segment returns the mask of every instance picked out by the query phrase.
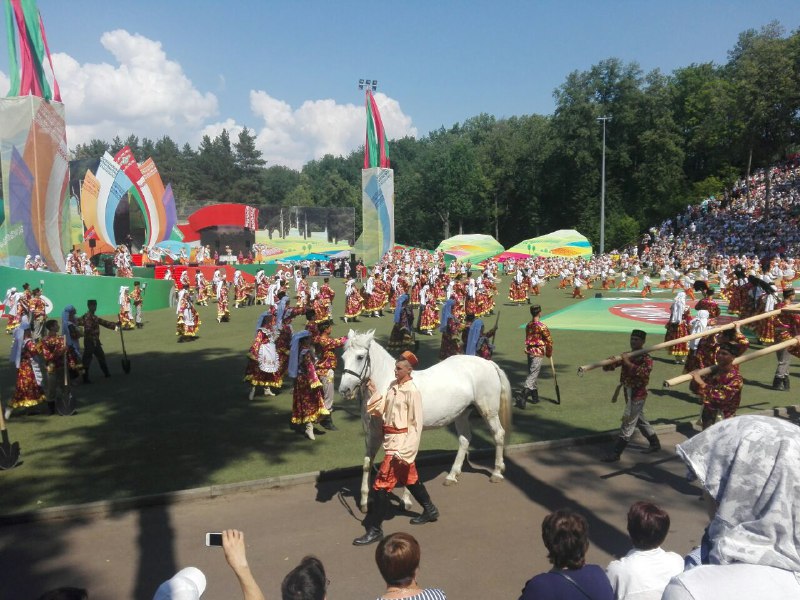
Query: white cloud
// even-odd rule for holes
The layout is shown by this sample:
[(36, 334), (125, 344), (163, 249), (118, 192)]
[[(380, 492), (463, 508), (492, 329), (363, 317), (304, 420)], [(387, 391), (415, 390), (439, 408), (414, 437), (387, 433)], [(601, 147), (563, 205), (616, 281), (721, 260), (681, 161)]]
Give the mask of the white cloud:
[[(365, 107), (352, 104), (338, 104), (333, 99), (307, 100), (299, 108), (293, 109), (288, 103), (270, 96), (265, 90), (250, 91), (250, 105), (252, 111), (263, 123), (255, 127), (257, 138), (256, 145), (262, 152), (269, 165), (282, 165), (298, 169), (309, 160), (320, 158), (326, 154), (346, 155), (364, 142), (366, 122)], [(379, 92), (375, 96), (388, 138), (398, 138), (408, 135), (415, 137), (418, 133), (410, 117), (403, 113), (398, 102)], [(224, 128), (228, 129), (233, 140), (242, 127), (229, 119), (224, 122), (207, 126), (203, 132), (216, 135)]]
[(196, 89), (177, 62), (168, 59), (160, 43), (138, 34), (132, 34), (124, 30), (116, 30), (102, 34), (100, 42), (116, 61), (116, 65), (105, 63), (79, 63), (67, 54), (59, 53), (53, 55), (54, 67), (67, 111), (67, 135), (70, 146), (89, 141), (93, 137), (109, 140), (119, 133), (123, 138), (132, 133), (144, 137), (157, 138), (167, 134), (178, 140), (194, 137), (206, 121), (217, 114), (217, 99), (213, 93), (203, 93)]
[[(225, 128), (234, 143), (243, 127), (241, 118), (219, 117), (218, 100), (215, 94), (197, 89), (178, 62), (169, 59), (160, 42), (120, 29), (101, 34), (100, 42), (113, 58), (110, 62), (80, 63), (65, 53), (54, 53), (53, 61), (66, 111), (68, 142), (71, 148), (96, 138), (108, 141), (118, 135), (124, 139), (130, 134), (156, 139), (168, 134), (180, 145), (187, 141), (195, 147), (205, 135), (216, 136)], [(326, 154), (345, 155), (364, 143), (366, 121), (364, 105), (341, 104), (332, 99), (307, 100), (296, 108), (262, 90), (251, 90), (249, 100), (255, 123), (249, 126), (257, 137), (257, 145), (270, 165), (283, 165), (298, 169), (309, 160), (320, 158)], [(375, 95), (388, 138), (418, 135), (410, 117), (404, 114), (398, 102), (381, 93)], [(9, 88), (9, 78), (0, 71), (0, 94)], [(219, 74), (219, 90), (226, 88), (225, 74)]]

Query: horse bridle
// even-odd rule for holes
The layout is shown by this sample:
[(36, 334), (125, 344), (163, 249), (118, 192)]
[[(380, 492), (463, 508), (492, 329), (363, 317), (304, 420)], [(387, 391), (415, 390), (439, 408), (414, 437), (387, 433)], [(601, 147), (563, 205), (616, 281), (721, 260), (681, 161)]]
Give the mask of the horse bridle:
[(360, 373), (357, 373), (351, 370), (347, 369), (343, 369), (343, 374), (348, 374), (357, 378), (360, 386), (363, 386), (370, 377), (371, 373), (371, 357), (369, 351), (368, 351), (362, 368)]

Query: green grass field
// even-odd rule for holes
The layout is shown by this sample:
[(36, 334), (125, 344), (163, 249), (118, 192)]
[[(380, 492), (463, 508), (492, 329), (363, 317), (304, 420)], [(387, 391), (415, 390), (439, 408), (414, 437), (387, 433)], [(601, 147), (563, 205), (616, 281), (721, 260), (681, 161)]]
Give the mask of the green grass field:
[[(21, 444), (23, 460), (15, 469), (1, 472), (0, 514), (106, 499), (115, 499), (320, 470), (360, 465), (364, 446), (357, 404), (336, 399), (342, 409), (334, 414), (339, 431), (320, 435), (314, 443), (290, 430), (291, 386), (273, 398), (247, 399), (249, 388), (242, 380), (256, 317), (263, 307), (232, 310), (232, 323), (217, 324), (214, 305), (198, 308), (203, 322), (199, 341), (177, 344), (174, 312), (169, 309), (145, 313), (145, 329), (125, 333), (125, 344), (133, 367), (129, 376), (122, 373), (120, 334), (102, 329), (102, 338), (113, 377), (104, 379), (95, 363), (91, 369), (93, 383), (76, 388), (80, 412), (75, 416), (16, 415), (8, 422), (10, 439)], [(578, 378), (576, 367), (627, 349), (628, 334), (554, 330), (555, 361), (563, 404), (555, 405), (552, 373), (545, 367), (539, 385), (543, 403), (523, 411), (515, 409), (511, 444), (614, 431), (619, 425), (623, 405), (609, 403), (618, 375), (596, 370)], [(664, 352), (656, 354), (647, 414), (653, 424), (696, 421), (700, 408), (685, 386), (665, 393), (661, 389), (662, 379), (681, 373)], [(526, 375), (522, 328), (529, 316), (527, 307), (506, 305), (507, 277), (501, 284), (497, 303), (501, 313), (495, 358), (517, 388)], [(770, 391), (775, 359), (768, 358), (743, 365), (745, 380), (741, 413), (795, 403), (793, 394)], [(422, 452), (456, 451), (456, 438), (450, 428), (423, 434)], [(550, 282), (538, 299), (546, 315), (576, 302)], [(377, 340), (386, 342), (392, 320), (388, 314), (381, 319), (367, 318), (351, 326), (359, 330), (376, 329)], [(432, 365), (438, 352), (439, 336), (421, 336), (421, 367)], [(13, 392), (14, 372), (3, 359), (0, 374), (4, 400)], [(487, 429), (475, 418), (474, 447), (490, 447)], [(334, 315), (342, 315), (344, 283), (337, 279)], [(334, 334), (345, 335), (350, 327), (337, 319)], [(661, 341), (661, 335), (652, 334), (649, 342)]]

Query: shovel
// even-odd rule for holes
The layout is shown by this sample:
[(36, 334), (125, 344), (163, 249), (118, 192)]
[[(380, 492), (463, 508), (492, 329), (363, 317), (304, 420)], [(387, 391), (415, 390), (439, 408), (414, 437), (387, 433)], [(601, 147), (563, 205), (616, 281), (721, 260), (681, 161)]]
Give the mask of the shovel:
[(56, 400), (56, 410), (60, 416), (72, 416), (76, 411), (76, 403), (71, 390), (69, 379), (68, 356), (69, 347), (67, 344), (67, 336), (64, 336), (65, 348), (63, 365), (64, 369), (64, 382), (62, 391)]
[(120, 323), (118, 327), (120, 335), (122, 347), (123, 357), (121, 362), (123, 370), (125, 374), (129, 374), (131, 370), (131, 363), (127, 356), (124, 341), (122, 324)]
[(0, 442), (0, 470), (5, 470), (10, 469), (16, 466), (19, 460), (20, 454), (19, 442), (10, 443), (9, 440), (4, 417), (3, 411), (0, 407), (0, 436), (2, 439)]
[(552, 356), (549, 358), (555, 384), (556, 400), (556, 404), (561, 405), (561, 398), (560, 389), (558, 384), (557, 375)]

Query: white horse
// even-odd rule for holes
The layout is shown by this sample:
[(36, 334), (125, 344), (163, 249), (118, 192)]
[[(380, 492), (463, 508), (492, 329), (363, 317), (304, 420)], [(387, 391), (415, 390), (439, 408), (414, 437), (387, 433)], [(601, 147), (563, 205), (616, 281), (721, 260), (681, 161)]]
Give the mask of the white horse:
[[(503, 454), (505, 436), (511, 426), (511, 395), (510, 384), (503, 370), (495, 363), (476, 356), (455, 355), (427, 369), (414, 371), (413, 380), (420, 392), (423, 406), (423, 428), (442, 427), (454, 422), (458, 436), (459, 446), (455, 461), (443, 484), (450, 485), (457, 483), (471, 439), (469, 420), (470, 407), (474, 406), (489, 426), (496, 446), (494, 469), (490, 478), (493, 483), (503, 480), (504, 465)], [(381, 423), (366, 412), (365, 382), (371, 378), (379, 391), (385, 392), (394, 378), (395, 359), (374, 339), (374, 330), (364, 333), (350, 331), (343, 352), (344, 371), (338, 391), (345, 397), (352, 397), (360, 387), (362, 395), (362, 419), (365, 430), (366, 453), (364, 457), (360, 509), (366, 512), (370, 469), (383, 438)], [(409, 493), (406, 489), (402, 500), (406, 507), (410, 507)]]

